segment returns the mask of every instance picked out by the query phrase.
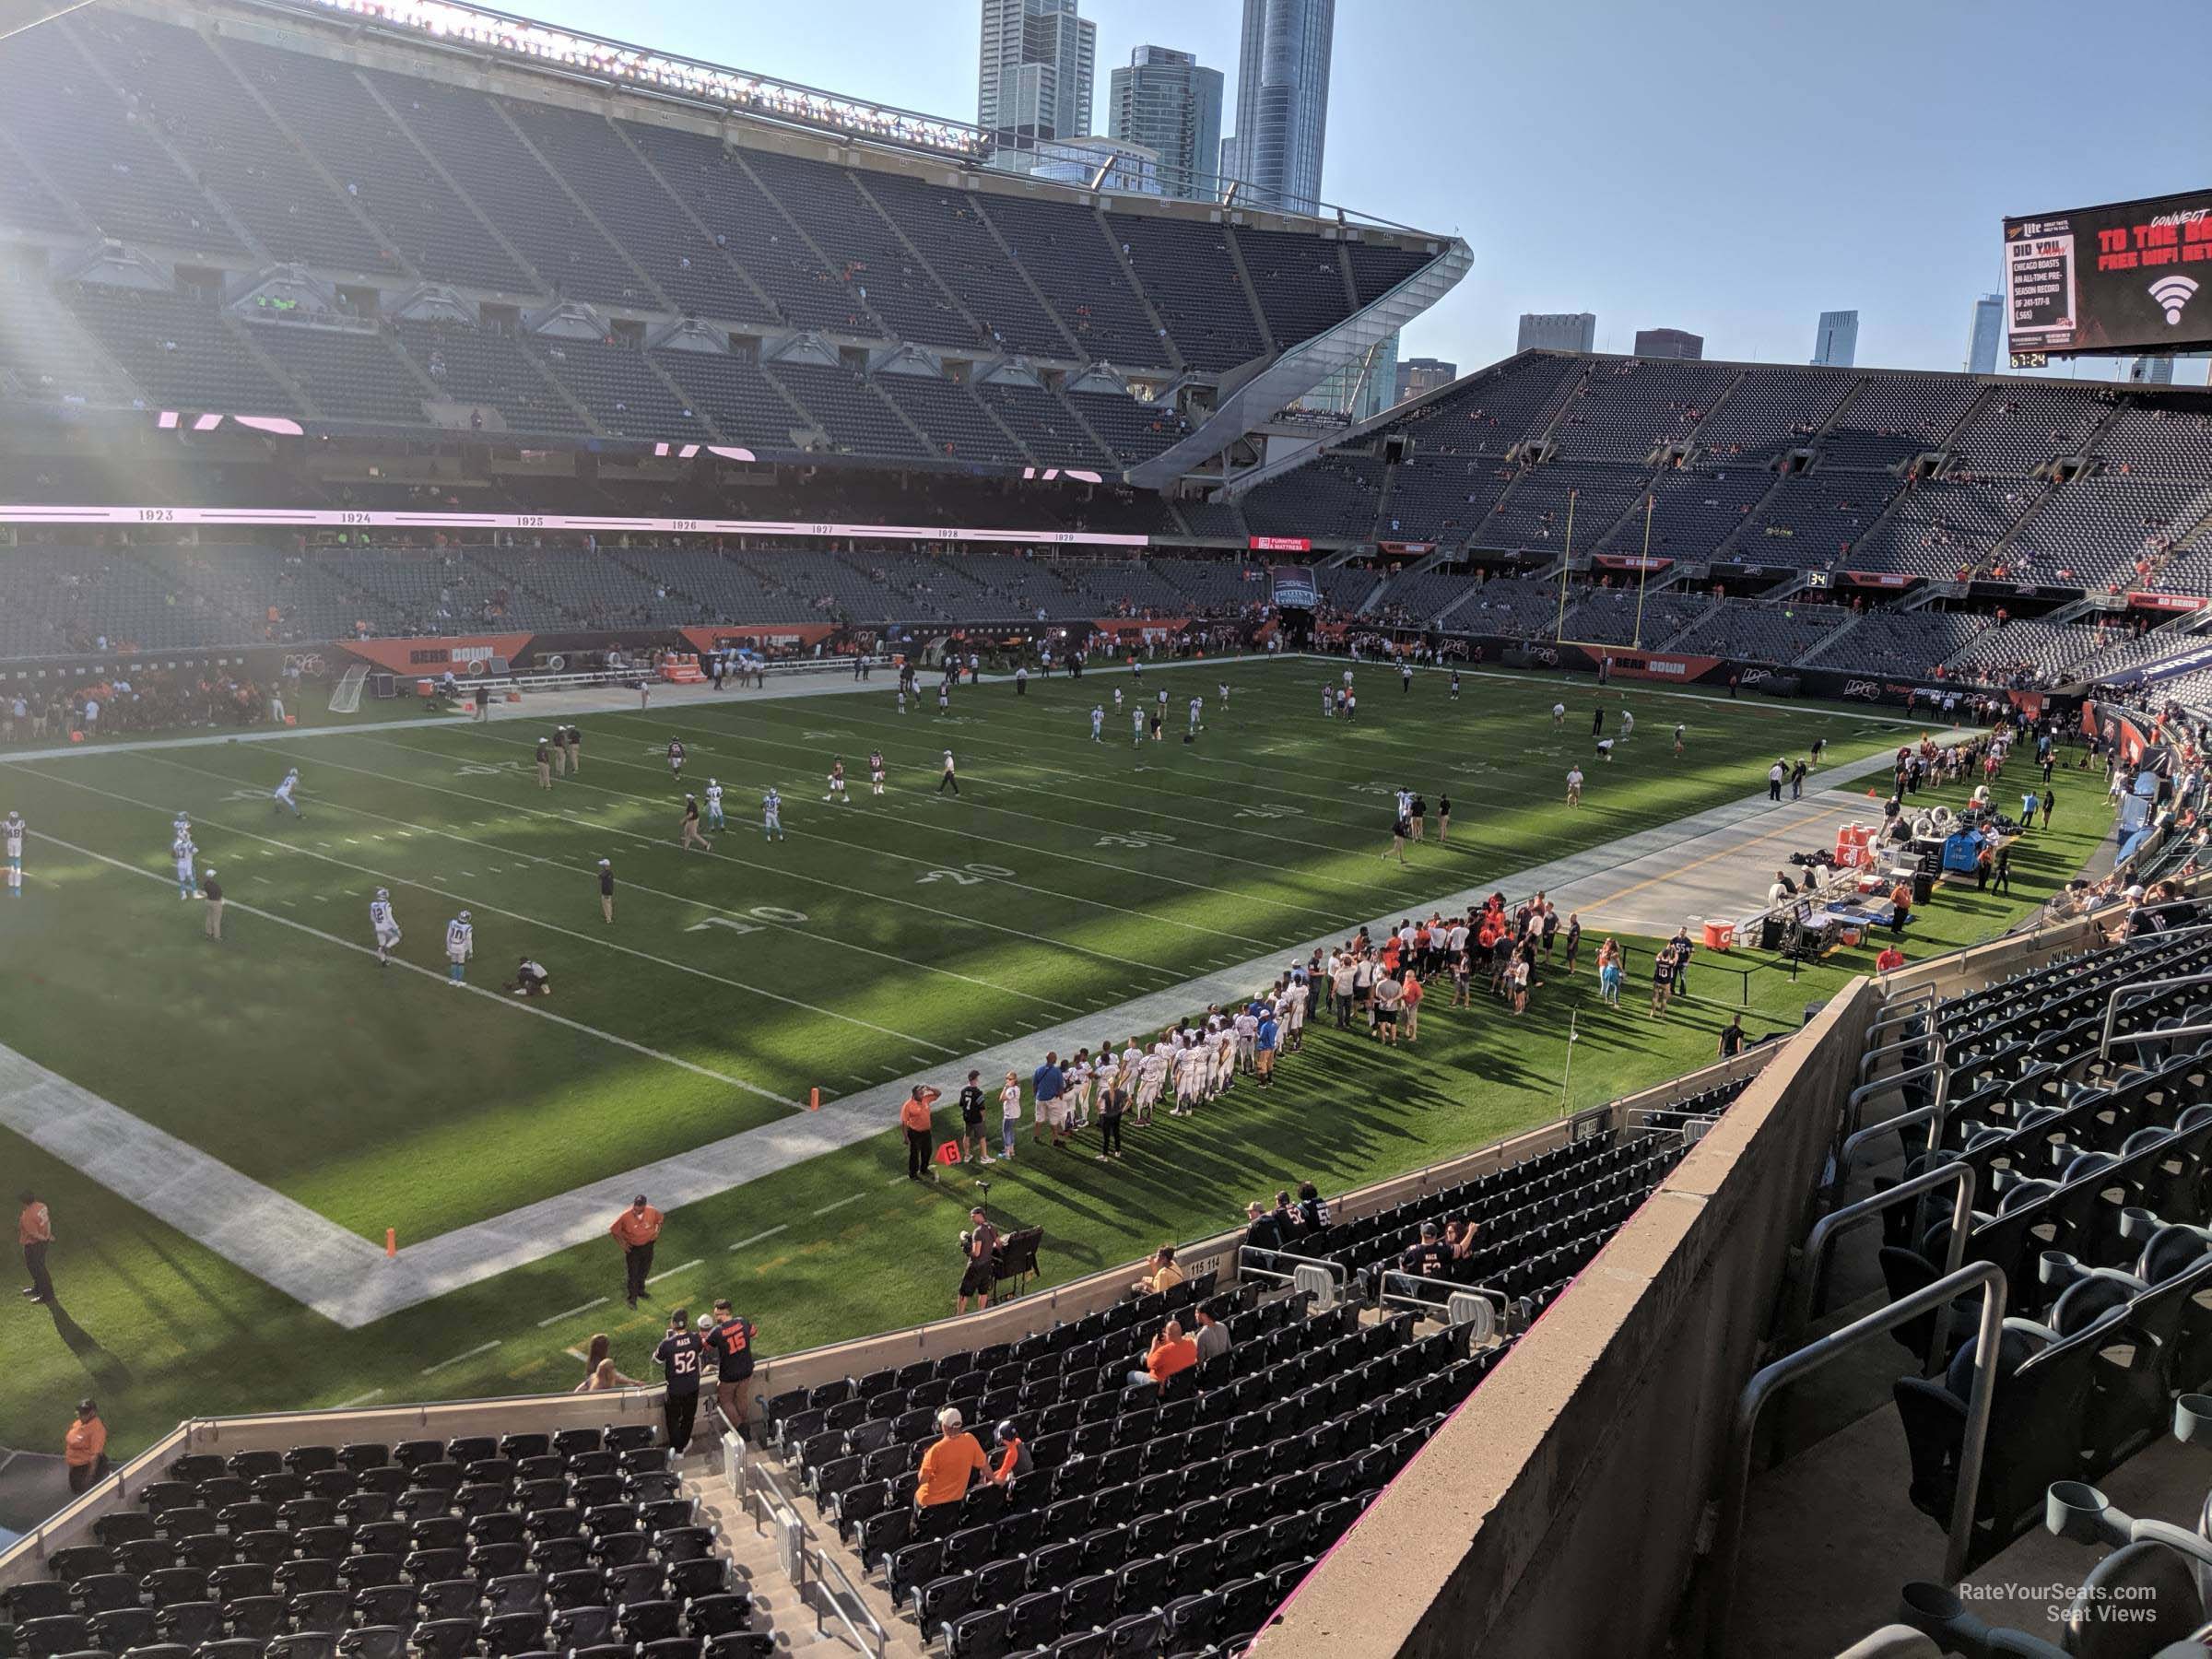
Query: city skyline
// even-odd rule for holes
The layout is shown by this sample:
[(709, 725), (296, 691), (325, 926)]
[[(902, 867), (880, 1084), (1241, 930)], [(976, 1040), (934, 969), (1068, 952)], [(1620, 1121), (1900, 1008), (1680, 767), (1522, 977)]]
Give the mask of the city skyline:
[[(2048, 42), (2078, 24), (2078, 12), (2050, 0), (2019, 0), (2000, 30), (1965, 11), (1870, 0), (1847, 30), (1822, 15), (1735, 0), (1700, 0), (1697, 26), (1620, 0), (1564, 0), (1542, 12), (1474, 13), (1447, 0), (1400, 0), (1386, 18), (1347, 10), (1334, 48), (1322, 198), (1397, 223), (1466, 238), (1476, 261), (1465, 281), (1409, 329), (1403, 348), (1476, 369), (1512, 355), (1517, 316), (1579, 304), (1606, 320), (1594, 346), (1626, 352), (1640, 318), (1666, 317), (1707, 337), (1715, 359), (1802, 362), (1805, 318), (1832, 302), (1840, 261), (1848, 261), (1863, 367), (1959, 370), (1973, 300), (1996, 287), (2002, 218), (2205, 186), (2212, 112), (2201, 100), (2120, 100), (2088, 128), (2015, 122), (2010, 90), (2048, 76)], [(977, 108), (976, 10), (842, 0), (835, 19), (677, 5), (675, 0), (532, 0), (519, 9), (549, 21), (933, 113), (971, 120)], [(1691, 82), (1713, 89), (1701, 125), (1753, 135), (1823, 132), (1823, 151), (1852, 159), (1808, 174), (1792, 146), (1751, 144), (1728, 170), (1692, 170), (1671, 181), (1660, 212), (1639, 157), (1654, 133), (1680, 131), (1677, 88)], [(1136, 45), (1162, 41), (1227, 72), (1240, 58), (1241, 6), (1121, 0), (1095, 6), (1099, 63), (1124, 63)], [(1547, 131), (1543, 167), (1474, 167), (1408, 123), (1408, 53), (1416, 42), (1419, 78), (1482, 88), (1485, 132)], [(1500, 75), (1499, 65), (1523, 60), (1576, 62), (1578, 119), (1559, 122), (1557, 90), (1541, 77)], [(2125, 359), (2054, 364), (2053, 373), (2118, 378)], [(1900, 191), (1899, 179), (1925, 176), (1931, 154), (1945, 157), (1939, 190)], [(1634, 259), (1607, 251), (1633, 226)], [(1849, 253), (1847, 225), (1879, 256)], [(2203, 361), (2184, 366), (2188, 384), (2203, 383)]]

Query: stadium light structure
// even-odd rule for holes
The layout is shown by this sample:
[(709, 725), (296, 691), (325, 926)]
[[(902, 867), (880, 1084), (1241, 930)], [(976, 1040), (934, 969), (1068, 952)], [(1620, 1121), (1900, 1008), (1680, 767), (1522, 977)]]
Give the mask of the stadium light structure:
[(981, 160), (988, 149), (984, 135), (977, 129), (798, 85), (556, 28), (519, 17), (445, 0), (304, 0), (316, 9), (358, 17), (451, 41), (479, 47), (656, 90), (671, 92), (759, 114), (850, 132), (859, 136)]

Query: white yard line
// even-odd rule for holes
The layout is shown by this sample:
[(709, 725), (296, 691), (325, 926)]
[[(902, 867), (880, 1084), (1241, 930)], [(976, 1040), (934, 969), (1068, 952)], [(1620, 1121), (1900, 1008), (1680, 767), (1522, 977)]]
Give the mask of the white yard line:
[(697, 1258), (676, 1266), (648, 1277), (645, 1282), (650, 1285), (703, 1265), (703, 1258)]
[(823, 1216), (860, 1201), (867, 1195), (864, 1193), (854, 1193), (846, 1197), (817, 1208), (812, 1212), (816, 1217)]
[(537, 1328), (542, 1329), (605, 1304), (609, 1300), (609, 1297), (602, 1296), (586, 1302), (537, 1321)]
[[(1050, 1006), (1070, 1010), (1071, 1005), (994, 982), (845, 940), (834, 933), (775, 922), (741, 911), (644, 884), (625, 877), (621, 883), (623, 890), (641, 893), (747, 922), (747, 926), (767, 927), (794, 934), (818, 944), (824, 944), (891, 961), (908, 969), (933, 972), (985, 989)], [(346, 803), (325, 800), (326, 807), (402, 827), (397, 832), (411, 838), (416, 832), (525, 859), (531, 865), (569, 872), (581, 882), (591, 880), (594, 865), (569, 865), (559, 860), (490, 846), (446, 829), (415, 823)], [(162, 755), (150, 758), (159, 763), (219, 782), (236, 782), (232, 775), (184, 764)], [(627, 830), (616, 831), (665, 849), (666, 841)], [(57, 773), (42, 772), (35, 774), (62, 782)], [(277, 842), (285, 850), (293, 850), (290, 843)], [(361, 771), (354, 768), (333, 767), (342, 771)], [(393, 779), (406, 785), (412, 781)], [(382, 778), (390, 774), (368, 773)]]
[[(1124, 876), (1234, 897), (1271, 907), (1326, 915), (1331, 912), (1298, 903), (1267, 900), (1204, 883), (1160, 876), (1074, 853), (1059, 853), (1034, 843), (1010, 842), (1001, 838), (937, 826), (924, 826), (1001, 850), (1037, 854), (1102, 868)], [(1144, 917), (1149, 923), (1257, 943), (1244, 935), (1183, 923), (1159, 913), (1001, 876), (984, 877), (993, 887), (1001, 886), (1070, 903)], [(939, 862), (929, 857), (824, 833), (818, 826), (802, 831), (811, 839), (853, 849), (869, 856), (931, 869)], [(1050, 825), (1055, 829), (1082, 830), (1084, 826), (1006, 808), (963, 801), (977, 810), (996, 812)], [(641, 791), (618, 789), (597, 783), (582, 786), (641, 803), (654, 803), (665, 799)], [(654, 770), (650, 764), (615, 759), (608, 764), (649, 772)], [(433, 752), (377, 738), (379, 742), (424, 756)], [(1277, 865), (1250, 860), (1233, 860), (1274, 870)], [(519, 747), (518, 740), (488, 739)]]
[[(1027, 1072), (1046, 1049), (1069, 1050), (1096, 1037), (1102, 1019), (1120, 1035), (1164, 1028), (1196, 1007), (1241, 994), (1347, 930), (1335, 930), (1324, 939), (1276, 951), (1053, 1030), (1012, 1039), (1000, 1047), (857, 1091), (830, 1107), (749, 1130), (406, 1247), (389, 1260), (379, 1248), (5, 1048), (0, 1048), (0, 1121), (273, 1286), (350, 1329), (605, 1236), (606, 1219), (642, 1190), (670, 1212), (841, 1147), (889, 1134), (899, 1105), (917, 1081), (935, 1081), (971, 1070)], [(1757, 832), (1770, 807), (1762, 794), (1414, 907), (1457, 910), (1498, 888), (1514, 894), (1540, 888), (1565, 894), (1572, 883), (1607, 880), (1632, 860), (1689, 834), (1710, 834), (1734, 824)], [(509, 997), (496, 1001), (696, 1071), (701, 1069)], [(171, 878), (33, 831), (33, 837), (168, 887)], [(369, 948), (232, 900), (232, 907), (368, 956)], [(1877, 756), (1827, 772), (1826, 788), (1886, 770), (1888, 757)], [(735, 1251), (787, 1230), (787, 1222), (729, 1247)], [(1406, 909), (1402, 905), (1369, 925), (1386, 928)], [(493, 1343), (439, 1364), (439, 1369), (498, 1347)]]
[[(1171, 971), (1153, 964), (892, 895), (858, 889), (826, 878), (714, 851), (698, 856), (777, 876), (784, 879), (865, 899), (867, 902), (919, 911), (946, 921), (1017, 936), (1165, 977)], [(485, 805), (505, 806), (487, 797), (421, 780), (317, 758), (317, 764), (428, 792), (453, 795)], [(675, 846), (671, 839), (616, 826), (586, 823), (571, 812), (515, 806), (509, 809), (535, 817), (559, 819), (598, 834), (616, 834), (670, 852)], [(403, 744), (385, 745), (421, 757), (449, 759)], [(602, 791), (632, 802), (649, 799), (629, 791)]]
[[(225, 833), (236, 835), (394, 885), (412, 888), (490, 914), (499, 915), (677, 971), (699, 977), (888, 1037), (951, 1053), (958, 1051), (916, 1035), (885, 1027), (698, 967), (622, 945), (601, 935), (570, 928), (528, 912), (512, 911), (482, 899), (458, 893), (394, 873), (362, 865), (256, 833), (222, 825)], [(68, 786), (157, 812), (169, 810), (158, 805), (52, 773), (35, 773)], [(177, 767), (182, 764), (155, 756), (156, 762)], [(200, 775), (220, 777), (195, 768), (182, 768)], [(794, 1106), (800, 1104), (779, 1095), (771, 1097)], [(327, 894), (317, 896), (319, 901), (327, 901)], [(580, 880), (590, 873), (579, 871)]]
[(432, 1375), (452, 1366), (492, 1351), (501, 1346), (500, 1339), (493, 1339), (463, 1353), (423, 1368), (418, 1374), (425, 1376)]
[[(473, 983), (462, 983), (460, 990), (524, 1014), (537, 1018), (797, 1111), (805, 1111), (803, 1103), (754, 1084), (547, 1010), (539, 1000), (508, 996)], [(266, 919), (341, 948), (374, 959), (374, 948), (234, 900), (228, 900), (226, 911)], [(31, 837), (117, 869), (155, 881), (167, 888), (174, 879), (33, 830)], [(391, 965), (441, 983), (450, 983), (445, 973), (392, 957)]]

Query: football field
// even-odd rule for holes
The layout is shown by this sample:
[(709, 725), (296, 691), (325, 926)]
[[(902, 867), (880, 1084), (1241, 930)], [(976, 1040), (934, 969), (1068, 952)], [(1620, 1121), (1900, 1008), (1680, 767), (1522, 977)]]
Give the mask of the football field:
[[(1469, 674), (1455, 702), (1443, 676), (1361, 669), (1359, 720), (1324, 720), (1320, 690), (1342, 663), (1253, 661), (961, 688), (949, 715), (897, 710), (890, 683), (773, 699), (741, 693), (582, 715), (582, 771), (538, 787), (534, 751), (551, 718), (365, 726), (259, 741), (118, 747), (0, 765), (0, 802), (29, 821), (24, 897), (1, 902), (0, 1046), (69, 1085), (79, 1140), (0, 1129), (0, 1160), (53, 1206), (59, 1312), (8, 1301), (0, 1339), (26, 1360), (0, 1383), (0, 1444), (39, 1444), (90, 1372), (124, 1446), (194, 1412), (566, 1387), (571, 1344), (606, 1328), (635, 1375), (662, 1313), (623, 1309), (612, 1241), (524, 1235), (565, 1196), (650, 1169), (746, 1171), (679, 1193), (661, 1248), (665, 1299), (735, 1295), (774, 1351), (947, 1313), (967, 1185), (908, 1186), (884, 1089), (929, 1076), (951, 1100), (970, 1058), (1076, 1028), (1096, 1047), (1191, 984), (1446, 899), (1763, 791), (1766, 766), (1825, 738), (1829, 767), (1888, 749), (1919, 730), (1865, 711), (1609, 688), (1607, 732), (1632, 711), (1635, 735), (1595, 764), (1590, 684)], [(1335, 1189), (1473, 1147), (1559, 1110), (1570, 1013), (1583, 1022), (1568, 1096), (1595, 1101), (1702, 1063), (1738, 994), (1732, 975), (1664, 1023), (1596, 1008), (1586, 960), (1583, 976), (1539, 995), (1526, 1018), (1431, 1002), (1416, 1053), (1319, 1030), (1265, 1098), (1246, 1087), (1199, 1118), (1145, 1130), (1124, 1166), (1024, 1147), (991, 1194), (1006, 1220), (1046, 1227), (1046, 1277), (1060, 1280), (1233, 1222), (1245, 1200), (1307, 1175)], [(263, 1194), (363, 1283), (381, 1272), (387, 1228), (424, 1263), (478, 1262), (356, 1320), (327, 1318), (255, 1259), (290, 1251)], [(2085, 789), (2078, 831), (2065, 820), (2023, 859), (2014, 897), (1966, 895), (1949, 920), (1989, 932), (2077, 866), (2095, 839)], [(169, 874), (170, 822), (182, 810), (231, 900), (219, 943)], [(109, 1189), (194, 1184), (211, 1168), (236, 1183), (203, 1193), (241, 1224), (175, 1225)], [(1784, 1029), (1847, 959), (1798, 984), (1770, 971), (1748, 982), (1753, 1030)], [(165, 1168), (106, 1180), (84, 1124), (142, 1124)], [(682, 797), (722, 784), (728, 821), (707, 851), (678, 846)], [(1426, 795), (1432, 827), (1403, 865), (1385, 856), (1396, 788)], [(389, 968), (374, 959), (367, 905), (385, 887), (405, 934)], [(477, 943), (465, 989), (445, 979), (444, 928), (466, 908)], [(555, 994), (526, 1003), (500, 994), (520, 957), (545, 964)], [(1132, 742), (1130, 707), (1166, 688), (1165, 741)], [(778, 789), (787, 840), (762, 837), (760, 798)], [(300, 769), (298, 818), (270, 797), (287, 766)], [(1563, 774), (1579, 762), (1591, 776), (1581, 808), (1565, 806)], [(615, 921), (602, 920), (595, 866), (615, 868)], [(869, 751), (886, 758), (886, 794), (869, 794)], [(823, 799), (840, 757), (852, 799)], [(1450, 841), (1435, 842), (1433, 812), (1450, 796)], [(688, 751), (680, 782), (665, 757), (671, 737)], [(938, 789), (949, 747), (959, 794)], [(1195, 694), (1205, 729), (1182, 742)]]

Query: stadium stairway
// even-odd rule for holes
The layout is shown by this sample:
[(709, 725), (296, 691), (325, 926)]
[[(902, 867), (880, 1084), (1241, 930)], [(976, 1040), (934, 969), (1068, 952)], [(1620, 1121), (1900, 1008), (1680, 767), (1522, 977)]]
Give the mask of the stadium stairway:
[[(714, 1527), (728, 1555), (733, 1580), (752, 1594), (752, 1631), (771, 1639), (779, 1655), (788, 1653), (798, 1659), (830, 1659), (859, 1652), (834, 1618), (817, 1617), (810, 1593), (794, 1582), (785, 1566), (776, 1533), (762, 1525), (732, 1490), (718, 1458), (694, 1455), (684, 1464), (685, 1491), (697, 1499), (701, 1522)], [(906, 1632), (888, 1614), (888, 1597), (877, 1597), (885, 1605), (869, 1608), (892, 1641), (879, 1651), (883, 1656), (921, 1654), (919, 1642), (900, 1641)]]

